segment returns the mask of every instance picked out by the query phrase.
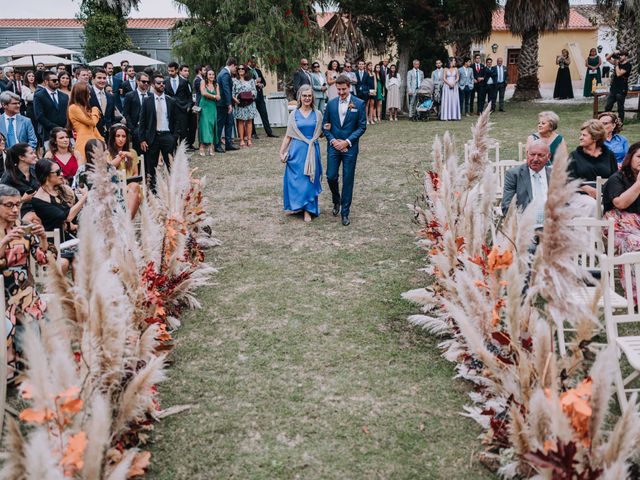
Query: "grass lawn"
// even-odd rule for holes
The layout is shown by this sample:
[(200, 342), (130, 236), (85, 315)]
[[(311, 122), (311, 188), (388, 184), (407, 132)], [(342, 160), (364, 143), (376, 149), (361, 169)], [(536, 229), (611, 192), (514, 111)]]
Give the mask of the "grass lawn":
[[(401, 292), (423, 285), (425, 280), (417, 270), (424, 262), (414, 243), (414, 226), (405, 204), (411, 203), (421, 188), (413, 173), (428, 166), (433, 137), (449, 128), (460, 145), (469, 138), (473, 117), (459, 122), (389, 123), (370, 126), (361, 144), (350, 227), (344, 227), (332, 215), (328, 186), (321, 197), (322, 215), (307, 226), (300, 217), (282, 215), (282, 166), (277, 157), (279, 139), (260, 138), (252, 149), (211, 157), (193, 156), (193, 164), (207, 175), (216, 231), (223, 244), (211, 253), (209, 261), (221, 270), (213, 279), (213, 286), (198, 293), (204, 308), (188, 316), (179, 332), (168, 381), (160, 387), (163, 406), (193, 404), (192, 410), (165, 419), (156, 429), (150, 478), (164, 480), (230, 478), (253, 479), (307, 478), (312, 479), (473, 479), (494, 478), (477, 461), (479, 427), (459, 414), (467, 400), (465, 383), (453, 379), (453, 365), (441, 358), (434, 338), (407, 324), (406, 317), (418, 309), (400, 299)], [(570, 150), (576, 147), (579, 125), (592, 114), (590, 105), (507, 104), (508, 112), (494, 114), (492, 136), (501, 142), (502, 159), (517, 159), (517, 144), (535, 129), (538, 111), (552, 109), (561, 115), (560, 133), (567, 138)], [(640, 138), (640, 124), (631, 125), (623, 132), (631, 142)], [(326, 146), (322, 139), (323, 165)]]

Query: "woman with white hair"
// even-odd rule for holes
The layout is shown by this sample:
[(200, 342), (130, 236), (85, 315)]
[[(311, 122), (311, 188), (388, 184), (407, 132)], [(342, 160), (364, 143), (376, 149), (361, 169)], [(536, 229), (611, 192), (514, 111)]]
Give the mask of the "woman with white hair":
[(322, 191), (321, 183), (322, 169), (320, 149), (318, 140), (322, 132), (322, 113), (314, 107), (314, 94), (311, 85), (302, 85), (298, 91), (298, 101), (297, 108), (290, 114), (287, 127), (287, 131), (280, 148), (280, 160), (286, 164), (283, 182), (284, 204), (284, 210), (294, 212), (303, 212), (304, 222), (310, 222), (313, 216), (319, 216), (318, 196)]
[(566, 142), (562, 136), (556, 132), (559, 124), (559, 117), (554, 111), (543, 111), (538, 114), (538, 120), (537, 131), (529, 136), (527, 140), (527, 149), (533, 141), (540, 139), (544, 141), (549, 147), (551, 154), (549, 165), (553, 163), (554, 159), (568, 156), (568, 151)]

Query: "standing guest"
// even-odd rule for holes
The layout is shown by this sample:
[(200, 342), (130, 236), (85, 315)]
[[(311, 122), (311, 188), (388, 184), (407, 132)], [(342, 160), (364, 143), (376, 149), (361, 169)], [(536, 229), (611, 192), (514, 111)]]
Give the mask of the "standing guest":
[(267, 137), (274, 138), (278, 137), (272, 131), (265, 102), (264, 89), (266, 86), (266, 80), (262, 72), (257, 65), (255, 56), (252, 56), (249, 62), (249, 65), (252, 70), (254, 79), (255, 79), (257, 92), (256, 101), (256, 108), (259, 114)]
[(19, 212), (21, 199), (18, 192), (10, 186), (0, 184), (0, 265), (4, 282), (4, 296), (6, 308), (4, 321), (7, 325), (7, 379), (12, 379), (20, 373), (19, 365), (23, 351), (23, 340), (26, 327), (42, 319), (46, 310), (46, 304), (41, 299), (30, 269), (31, 262), (34, 261), (41, 265), (47, 265), (47, 251), (49, 247), (43, 225), (34, 222), (29, 233), (20, 222)]
[(195, 76), (193, 81), (192, 90), (196, 96), (195, 105), (200, 105), (201, 94), (200, 85), (204, 77), (206, 70), (205, 66), (197, 64), (194, 69), (195, 71)]
[[(126, 179), (130, 179), (139, 175), (139, 159), (136, 151), (130, 151), (131, 136), (128, 128), (121, 124), (115, 124), (111, 129), (107, 146), (107, 151), (109, 155), (108, 163), (114, 168), (125, 172)], [(140, 184), (136, 181), (131, 181), (127, 183), (127, 208), (131, 218), (134, 219), (141, 203), (141, 191)]]
[(257, 93), (255, 82), (248, 68), (244, 65), (240, 65), (237, 69), (237, 75), (233, 82), (233, 93), (232, 91), (234, 105), (233, 114), (236, 120), (237, 129), (240, 142), (239, 144), (240, 148), (251, 147), (252, 145), (251, 135), (252, 131), (252, 121), (257, 112), (255, 104), (255, 100)]
[(71, 77), (69, 73), (65, 71), (65, 72), (61, 73), (58, 75), (59, 81), (59, 91), (67, 95), (68, 96), (70, 96), (71, 92)]
[[(353, 72), (351, 62), (345, 62), (344, 66), (344, 70), (343, 74), (350, 80), (350, 88), (349, 92), (354, 95), (357, 95), (356, 88), (357, 82), (357, 78), (355, 72)], [(337, 88), (336, 91), (337, 93)]]
[(413, 62), (413, 68), (407, 72), (407, 90), (409, 110), (409, 119), (415, 120), (417, 96), (417, 92), (421, 85), (424, 79), (424, 74), (420, 68), (420, 61), (416, 59)]
[(4, 135), (5, 134), (0, 133), (0, 176), (4, 173), (6, 158), (7, 158), (6, 143), (6, 139)]
[(165, 94), (165, 80), (161, 73), (155, 73), (153, 80), (154, 93), (144, 98), (140, 114), (139, 133), (141, 142), (140, 147), (144, 154), (145, 169), (151, 190), (155, 193), (156, 175), (160, 153), (162, 154), (165, 167), (170, 170), (170, 156), (175, 151), (177, 139), (177, 129), (176, 120), (178, 108), (174, 99)]
[[(123, 89), (123, 83), (124, 79), (122, 74), (118, 75), (114, 74), (114, 67), (112, 62), (106, 62), (102, 65), (106, 75), (106, 80), (105, 89), (107, 86), (111, 87), (111, 92), (113, 96), (114, 106), (121, 113), (123, 108), (122, 103), (122, 97), (124, 96)], [(105, 133), (107, 132), (111, 124), (105, 126)]]
[(606, 58), (613, 66), (613, 77), (611, 81), (610, 91), (606, 101), (605, 111), (612, 111), (614, 103), (617, 103), (618, 113), (619, 120), (624, 123), (624, 106), (628, 89), (628, 81), (631, 71), (631, 65), (628, 60), (628, 53), (623, 50), (617, 50), (612, 53), (605, 56)]
[(558, 69), (554, 88), (553, 99), (570, 99), (574, 98), (572, 81), (569, 67), (571, 63), (568, 50), (563, 48), (560, 55), (556, 56), (556, 64), (558, 65)]
[(497, 81), (496, 79), (497, 73), (495, 69), (492, 64), (492, 58), (487, 58), (485, 62), (486, 74), (485, 80), (486, 84), (486, 89), (487, 101), (491, 106), (491, 113), (495, 112), (496, 106), (497, 87), (496, 83)]
[[(61, 241), (65, 242), (74, 239), (77, 232), (76, 218), (85, 204), (88, 197), (88, 190), (84, 188), (79, 190), (80, 198), (77, 199), (75, 194), (67, 184), (62, 176), (62, 170), (57, 164), (41, 158), (36, 164), (34, 171), (40, 185), (32, 200), (33, 208), (35, 213), (41, 221), (45, 231), (51, 231), (58, 229), (61, 234)], [(73, 265), (76, 249), (70, 248), (60, 251), (60, 265), (63, 275), (67, 274)]]
[(368, 111), (368, 103), (370, 95), (370, 91), (373, 87), (373, 80), (367, 72), (365, 62), (361, 60), (358, 63), (357, 69), (355, 73), (357, 81), (356, 86), (356, 96), (362, 100), (367, 104), (367, 113)]
[(616, 253), (620, 254), (640, 251), (640, 168), (640, 141), (631, 146), (622, 164), (621, 169), (610, 176), (603, 189), (604, 218), (614, 220), (615, 239), (614, 237)]
[(129, 66), (129, 61), (125, 59), (120, 62), (120, 72), (117, 76), (120, 80), (124, 82), (126, 79), (126, 73)]
[(337, 88), (335, 83), (339, 73), (340, 66), (338, 60), (331, 60), (328, 65), (327, 70), (325, 74), (326, 83), (328, 87), (327, 92), (327, 102), (337, 97)]
[(97, 128), (101, 115), (99, 107), (91, 106), (90, 101), (90, 86), (86, 83), (79, 81), (72, 89), (67, 115), (69, 126), (75, 134), (75, 147), (76, 157), (80, 165), (86, 163), (86, 159), (84, 155), (86, 143), (91, 139), (98, 139), (104, 142), (104, 139)]
[(165, 79), (164, 95), (171, 97), (175, 100), (175, 104), (177, 108), (176, 115), (176, 126), (179, 142), (188, 138), (189, 115), (193, 104), (189, 82), (179, 75), (179, 66), (177, 62), (171, 62), (168, 66), (168, 75)]
[(376, 95), (374, 101), (375, 109), (374, 107), (375, 120), (376, 124), (380, 122), (382, 118), (382, 112), (383, 104), (385, 96), (385, 82), (384, 78), (382, 74), (382, 68), (381, 64), (376, 64), (374, 67), (374, 77), (376, 88)]
[(68, 133), (66, 129), (61, 127), (55, 127), (50, 131), (49, 148), (45, 156), (46, 159), (52, 160), (59, 165), (63, 177), (70, 185), (78, 169), (78, 162), (72, 150)]
[[(507, 67), (503, 64), (503, 60), (500, 56), (497, 60), (497, 64), (494, 68), (495, 70), (495, 75), (494, 75), (496, 83), (497, 98), (498, 108), (500, 112), (504, 112), (504, 102), (506, 89), (508, 82), (508, 72)], [(495, 105), (494, 108), (495, 111)]]
[(606, 133), (606, 139), (604, 144), (616, 157), (617, 164), (620, 166), (628, 153), (629, 147), (628, 139), (618, 133), (622, 130), (622, 123), (614, 112), (603, 112), (599, 114), (598, 118), (604, 126)]
[(601, 84), (602, 81), (600, 68), (602, 64), (602, 61), (595, 48), (591, 48), (587, 59), (585, 62), (586, 69), (583, 97), (593, 97), (593, 82), (595, 79), (597, 85)]
[[(217, 76), (220, 98), (217, 102), (217, 108), (218, 142), (215, 151), (219, 153), (225, 153), (225, 151), (231, 151), (239, 149), (233, 145), (232, 138), (234, 126), (233, 107), (233, 78), (236, 74), (237, 62), (235, 58), (232, 57), (227, 60), (225, 67), (221, 69)], [(225, 149), (222, 148), (222, 133), (224, 129)]]
[(46, 67), (44, 63), (40, 62), (39, 61), (36, 65), (36, 70), (42, 71), (46, 70)]
[(543, 111), (538, 114), (537, 132), (530, 135), (527, 140), (527, 149), (536, 140), (541, 139), (549, 146), (550, 152), (550, 166), (556, 158), (566, 157), (568, 154), (567, 144), (562, 135), (558, 134), (557, 130), (559, 123), (559, 117), (555, 112), (549, 111)]
[[(66, 127), (67, 121), (67, 113), (69, 98), (66, 94), (62, 93), (58, 90), (59, 80), (57, 73), (49, 71), (45, 73), (46, 88), (39, 90), (34, 97), (34, 114), (41, 131), (44, 139), (49, 139), (52, 129), (56, 127)], [(49, 146), (45, 142), (45, 149)]]
[(439, 104), (441, 101), (442, 89), (444, 81), (444, 70), (442, 61), (438, 59), (435, 64), (436, 68), (432, 71), (431, 75), (431, 79), (434, 85), (434, 101)]
[[(331, 190), (333, 207), (332, 212), (333, 217), (341, 214), (343, 227), (350, 225), (349, 213), (352, 199), (356, 165), (359, 148), (359, 138), (366, 132), (366, 120), (365, 103), (349, 93), (350, 79), (342, 74), (336, 81), (339, 96), (331, 101), (327, 106), (323, 119), (324, 134), (327, 139), (327, 182)], [(342, 196), (338, 185), (339, 169), (342, 163)]]
[(86, 67), (80, 67), (77, 71), (77, 81), (80, 82), (86, 83), (90, 83), (92, 75), (91, 70)]
[(0, 131), (5, 137), (7, 141), (7, 149), (15, 145), (21, 143), (28, 143), (31, 147), (35, 149), (38, 143), (34, 128), (30, 119), (19, 114), (21, 105), (19, 95), (7, 90), (0, 94), (0, 103), (5, 112), (0, 117)]
[(189, 91), (189, 100), (190, 104), (187, 115), (188, 115), (187, 136), (186, 138), (187, 142), (187, 151), (196, 151), (194, 146), (197, 130), (197, 116), (195, 112), (193, 112), (194, 98), (192, 87), (189, 79), (190, 73), (190, 69), (188, 65), (184, 64), (180, 66), (179, 76), (186, 81)]
[(309, 63), (306, 58), (302, 58), (300, 62), (300, 68), (294, 73), (293, 80), (293, 94), (296, 99), (297, 97), (297, 93), (299, 89), (302, 85), (312, 85), (311, 76), (309, 70)]
[(386, 81), (387, 92), (386, 105), (389, 112), (389, 121), (397, 121), (397, 114), (401, 107), (400, 88), (401, 84), (401, 80), (398, 74), (396, 65), (394, 63), (388, 67), (388, 73)]
[(58, 63), (56, 66), (56, 72), (57, 72), (59, 76), (63, 73), (68, 71), (67, 70), (66, 65), (63, 63)]
[(34, 129), (37, 129), (37, 121), (34, 110), (34, 95), (37, 89), (37, 85), (35, 79), (35, 75), (32, 70), (28, 70), (25, 74), (25, 81), (22, 86), (21, 92), (19, 92), (22, 102), (24, 115), (28, 117), (32, 122)]
[(205, 77), (200, 83), (200, 101), (199, 106), (201, 109), (199, 119), (199, 155), (205, 156), (205, 148), (208, 147), (208, 155), (214, 155), (213, 146), (218, 143), (217, 112), (216, 102), (220, 100), (220, 96), (214, 70), (209, 69), (205, 71)]
[(481, 58), (479, 54), (474, 55), (474, 63), (472, 67), (474, 80), (474, 89), (471, 98), (471, 113), (473, 113), (474, 96), (475, 98), (477, 95), (477, 106), (476, 111), (477, 115), (480, 115), (484, 109), (486, 93), (486, 84), (487, 70), (484, 64), (481, 63)]
[(150, 80), (148, 75), (143, 72), (136, 73), (136, 90), (128, 93), (125, 96), (123, 104), (123, 114), (127, 125), (131, 134), (133, 147), (140, 156), (143, 152), (140, 148), (140, 135), (139, 130), (140, 114), (142, 107), (143, 100), (149, 95), (149, 86)]
[(361, 84), (362, 92), (367, 94), (366, 104), (367, 106), (367, 118), (368, 124), (372, 124), (376, 123), (376, 95), (377, 85), (373, 70), (373, 66), (371, 62), (367, 62), (365, 69), (366, 74), (365, 79), (365, 83)]
[(595, 216), (596, 210), (596, 180), (598, 176), (606, 179), (618, 171), (618, 167), (615, 156), (604, 144), (606, 136), (605, 128), (599, 120), (591, 119), (583, 123), (580, 131), (579, 146), (570, 155), (567, 171), (571, 180), (580, 179), (582, 183), (579, 189), (580, 194), (570, 204), (577, 209), (581, 216)]
[(383, 120), (386, 119), (386, 112), (387, 110), (386, 105), (387, 91), (386, 80), (388, 73), (388, 69), (389, 59), (385, 58), (379, 63), (380, 67), (380, 80), (382, 84), (382, 92), (381, 111), (378, 116)]
[(458, 69), (459, 75), (459, 91), (461, 115), (469, 116), (471, 109), (471, 101), (474, 84), (473, 81), (473, 70), (471, 67), (471, 62), (470, 58), (466, 57), (463, 60), (463, 65)]
[(2, 82), (0, 82), (0, 92), (8, 91), (20, 95), (22, 90), (19, 90), (15, 81), (14, 72), (13, 67), (4, 67), (3, 71), (4, 75)]
[(121, 113), (124, 106), (124, 99), (129, 92), (133, 91), (137, 88), (136, 75), (135, 67), (129, 66), (126, 70), (126, 78), (121, 84), (120, 90), (122, 91), (120, 98), (122, 105), (122, 109), (120, 109)]
[(443, 71), (443, 81), (441, 102), (440, 115), (440, 119), (445, 121), (452, 120), (461, 120), (460, 98), (458, 90), (459, 78), (459, 72), (456, 66), (456, 62), (454, 57), (449, 57), (447, 68)]
[(105, 62), (102, 66), (106, 73), (107, 79), (107, 85), (111, 86), (113, 89), (114, 83), (114, 67), (112, 62)]
[(107, 76), (106, 71), (102, 68), (98, 68), (95, 73), (93, 83), (90, 92), (90, 106), (98, 108), (101, 113), (101, 117), (96, 127), (100, 133), (101, 137), (107, 138), (108, 131), (114, 122), (115, 99), (113, 94), (106, 91), (107, 81)]
[(304, 222), (309, 222), (320, 214), (318, 198), (322, 190), (321, 182), (322, 172), (322, 166), (319, 139), (322, 133), (322, 113), (314, 107), (313, 89), (306, 85), (299, 88), (297, 108), (289, 115), (287, 131), (280, 148), (280, 159), (285, 165), (285, 171), (283, 181), (283, 188), (284, 210), (295, 212), (303, 211)]
[(39, 184), (35, 176), (34, 168), (37, 158), (34, 149), (29, 145), (25, 143), (18, 143), (7, 150), (7, 158), (5, 164), (5, 171), (0, 179), (0, 183), (11, 186), (19, 191), (21, 197), (20, 200), (22, 204), (20, 210), (21, 217), (33, 211), (31, 201), (33, 196), (39, 187)]
[(326, 81), (326, 77), (321, 73), (320, 69), (320, 65), (317, 61), (312, 64), (312, 74), (311, 72), (313, 94), (314, 94), (315, 109), (323, 113), (326, 100), (325, 93), (327, 89)]

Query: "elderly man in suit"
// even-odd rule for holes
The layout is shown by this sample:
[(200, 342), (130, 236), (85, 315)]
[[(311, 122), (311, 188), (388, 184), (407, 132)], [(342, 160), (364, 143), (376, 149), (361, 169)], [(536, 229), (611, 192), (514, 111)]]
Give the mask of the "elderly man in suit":
[(500, 56), (497, 60), (495, 68), (494, 66), (495, 72), (496, 86), (498, 101), (497, 100), (499, 112), (504, 112), (504, 102), (506, 89), (508, 82), (508, 72), (507, 67), (503, 64), (503, 60)]
[(90, 106), (98, 108), (102, 114), (102, 116), (96, 127), (105, 140), (107, 141), (109, 128), (114, 124), (115, 108), (115, 99), (113, 94), (106, 91), (107, 81), (107, 71), (103, 68), (97, 68), (94, 77), (92, 86), (90, 90)]
[(413, 68), (407, 72), (407, 81), (406, 86), (408, 98), (409, 110), (409, 119), (415, 119), (417, 96), (417, 92), (424, 79), (424, 74), (422, 70), (420, 70), (420, 61), (416, 59), (413, 62)]
[(505, 175), (503, 197), (501, 207), (503, 214), (506, 214), (514, 196), (517, 209), (522, 211), (530, 204), (535, 204), (536, 212), (536, 224), (542, 224), (544, 220), (544, 208), (547, 198), (549, 178), (551, 169), (546, 166), (550, 158), (550, 150), (545, 141), (539, 139), (530, 144), (527, 150), (527, 163), (508, 170)]
[(67, 111), (69, 98), (66, 94), (58, 90), (59, 84), (58, 74), (54, 72), (48, 71), (44, 73), (44, 78), (46, 87), (38, 90), (35, 94), (33, 104), (35, 118), (42, 132), (43, 137), (46, 149), (51, 130), (56, 127), (61, 127), (65, 128), (67, 123)]
[(37, 146), (37, 139), (32, 122), (29, 118), (20, 115), (20, 97), (14, 93), (9, 91), (5, 91), (0, 94), (0, 103), (5, 111), (0, 117), (0, 131), (6, 139), (6, 148), (9, 148), (18, 143), (28, 143), (34, 150)]
[(127, 125), (131, 133), (133, 147), (139, 155), (143, 153), (140, 147), (140, 135), (138, 130), (140, 119), (140, 113), (144, 99), (149, 95), (149, 86), (150, 80), (148, 75), (143, 72), (139, 72), (136, 76), (136, 81), (137, 85), (136, 90), (130, 92), (125, 95), (123, 105), (123, 114)]
[(312, 85), (311, 76), (309, 69), (309, 63), (306, 58), (302, 58), (300, 64), (300, 68), (294, 73), (293, 82), (293, 92), (294, 98), (297, 98), (297, 93), (299, 89), (302, 85)]
[[(220, 99), (216, 102), (217, 110), (217, 123), (219, 143), (215, 146), (215, 151), (219, 153), (223, 153), (239, 149), (232, 144), (232, 138), (234, 126), (233, 107), (232, 95), (233, 87), (233, 75), (235, 75), (237, 66), (237, 60), (231, 57), (226, 61), (226, 66), (221, 69), (217, 76)], [(222, 133), (223, 129), (225, 133), (225, 149), (222, 148)]]

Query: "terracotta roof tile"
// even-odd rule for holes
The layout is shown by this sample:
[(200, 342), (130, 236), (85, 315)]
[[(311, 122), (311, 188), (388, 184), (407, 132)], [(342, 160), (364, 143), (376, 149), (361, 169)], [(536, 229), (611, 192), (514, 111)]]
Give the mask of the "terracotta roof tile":
[[(569, 22), (567, 26), (561, 26), (559, 30), (593, 30), (597, 29), (588, 19), (572, 8), (570, 12)], [(504, 31), (508, 30), (504, 20), (504, 9), (498, 9), (493, 13), (492, 26), (492, 30), (497, 31)]]
[[(57, 19), (0, 19), (0, 28), (82, 28), (82, 24), (77, 19), (67, 19), (59, 18)], [(169, 29), (173, 27), (178, 18), (129, 18), (127, 24), (128, 28), (137, 29)]]

